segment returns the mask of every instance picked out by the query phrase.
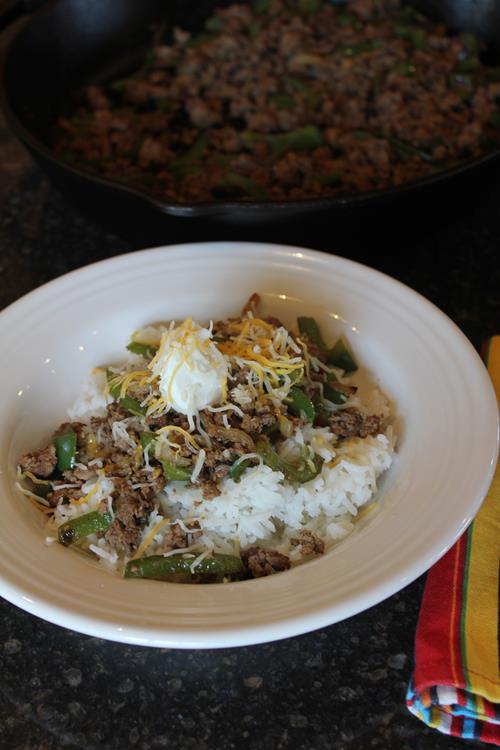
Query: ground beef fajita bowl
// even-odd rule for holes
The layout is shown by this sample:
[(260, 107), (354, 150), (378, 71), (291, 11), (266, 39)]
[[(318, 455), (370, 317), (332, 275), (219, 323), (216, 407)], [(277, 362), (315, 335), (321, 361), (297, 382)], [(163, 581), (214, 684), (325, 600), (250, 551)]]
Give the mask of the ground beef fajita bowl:
[[(155, 249), (116, 258), (72, 273), (36, 290), (0, 315), (0, 333), (11, 355), (5, 370), (0, 405), (2, 424), (0, 438), (2, 510), (0, 592), (15, 604), (58, 624), (111, 639), (148, 645), (210, 647), (250, 644), (304, 632), (349, 616), (386, 597), (421, 573), (449, 547), (477, 510), (487, 488), (496, 451), (497, 420), (492, 389), (478, 356), (450, 321), (423, 298), (389, 278), (351, 261), (299, 248), (241, 243), (209, 243)], [(298, 494), (272, 510), (283, 532), (295, 503), (332, 461), (332, 449), (342, 455), (342, 442), (352, 438), (336, 435), (334, 443), (312, 442), (333, 429), (357, 429), (356, 440), (387, 438), (389, 422), (394, 435), (394, 452), (377, 481), (373, 504), (365, 511), (351, 506), (349, 534), (333, 540), (317, 525), (271, 543), (275, 553), (290, 562), (266, 575), (256, 546), (267, 547), (247, 524), (241, 542), (243, 567), (235, 576), (216, 573), (217, 584), (199, 579), (194, 586), (178, 582), (168, 562), (168, 575), (135, 575), (141, 560), (183, 558), (183, 576), (205, 574), (205, 561), (226, 555), (235, 560), (235, 547), (225, 548), (210, 530), (210, 503), (235, 503), (258, 472), (286, 485), (281, 474), (293, 463)], [(234, 430), (238, 418), (253, 441), (209, 448), (196, 424), (196, 410), (185, 409), (166, 375), (164, 394), (177, 408), (164, 413), (164, 403), (139, 417), (119, 410), (151, 407), (156, 398), (154, 369), (164, 354), (174, 372), (181, 372), (167, 348), (168, 338), (195, 334), (216, 348), (218, 355), (241, 358), (241, 335), (257, 327), (261, 350), (271, 342), (281, 353), (281, 370), (297, 370), (304, 351), (297, 342), (308, 337), (310, 376), (289, 383), (280, 373), (275, 387), (288, 389), (276, 420), (285, 435), (260, 434), (270, 425), (269, 413), (245, 404), (247, 376), (228, 389), (234, 407), (221, 413), (208, 373), (203, 385), (211, 392), (209, 407), (199, 394), (200, 425), (217, 442), (220, 428)], [(146, 535), (140, 522), (119, 540), (130, 545), (120, 562), (131, 567), (132, 576), (110, 568), (117, 536), (96, 528), (90, 551), (78, 544), (66, 549), (67, 535), (47, 532), (46, 515), (19, 491), (18, 463), (40, 482), (45, 474), (55, 485), (50, 492), (77, 492), (56, 506), (63, 526), (79, 516), (71, 510), (87, 503), (89, 512), (117, 514), (108, 521), (124, 520), (110, 488), (107, 508), (92, 506), (99, 488), (128, 470), (144, 431), (143, 417), (156, 443), (150, 466), (170, 502), (173, 498), (187, 511), (175, 517), (161, 505), (150, 507), (143, 521), (151, 526)], [(55, 430), (58, 437), (57, 459), (68, 430), (55, 429), (70, 420), (75, 435), (84, 412), (78, 398), (91, 370), (110, 365), (106, 413), (93, 419), (111, 420), (122, 453), (108, 453), (105, 422), (88, 422), (101, 431), (96, 454), (89, 456), (93, 438), (78, 448), (71, 476), (56, 477), (51, 439)], [(287, 339), (283, 331), (296, 331), (298, 317), (317, 323), (329, 348), (341, 337), (348, 343), (359, 369), (346, 379), (345, 368), (329, 384), (323, 379), (310, 328)], [(337, 405), (324, 417), (329, 427), (308, 422), (309, 400), (320, 414), (315, 388), (328, 395), (327, 384), (363, 401), (377, 386), (385, 395), (388, 412), (379, 403), (361, 417), (354, 403), (346, 403), (342, 419)], [(133, 331), (135, 344), (158, 348), (123, 369), (124, 353)], [(301, 432), (309, 452), (303, 466), (288, 443), (290, 423)], [(130, 484), (151, 499), (148, 474)], [(158, 341), (146, 327), (160, 320), (167, 325)], [(258, 289), (260, 300), (242, 313), (242, 302)], [(294, 414), (291, 399), (299, 390), (305, 399)], [(263, 499), (263, 480), (257, 489), (252, 484), (254, 505)], [(227, 478), (228, 472), (253, 459), (240, 475)], [(360, 469), (367, 464), (361, 455), (349, 457)], [(183, 432), (193, 449), (173, 437)], [(50, 449), (42, 458), (32, 452), (47, 445)], [(201, 520), (195, 521), (190, 503), (194, 500)], [(233, 542), (226, 528), (224, 544)]]

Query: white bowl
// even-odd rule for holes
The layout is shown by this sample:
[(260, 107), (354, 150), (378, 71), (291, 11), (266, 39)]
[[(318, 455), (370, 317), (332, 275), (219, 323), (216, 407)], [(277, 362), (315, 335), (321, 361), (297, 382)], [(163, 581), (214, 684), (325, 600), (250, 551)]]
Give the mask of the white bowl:
[[(455, 541), (477, 512), (491, 480), (498, 449), (498, 414), (494, 392), (484, 366), (469, 342), (451, 321), (428, 301), (398, 282), (367, 267), (342, 258), (294, 247), (247, 243), (205, 243), (160, 248), (126, 255), (85, 267), (39, 288), (0, 313), (0, 335), (3, 351), (0, 397), (0, 489), (2, 506), (0, 532), (0, 594), (11, 602), (38, 616), (77, 631), (127, 643), (186, 648), (235, 646), (268, 641), (307, 632), (351, 616), (393, 594), (429, 568)], [(260, 292), (267, 310), (291, 324), (298, 314), (315, 315), (329, 341), (341, 332), (347, 334), (359, 359), (394, 402), (397, 416), (398, 455), (381, 486), (379, 511), (366, 517), (349, 537), (324, 556), (288, 572), (267, 578), (223, 585), (191, 586), (119, 579), (79, 553), (54, 544), (46, 547), (41, 515), (15, 490), (15, 465), (21, 452), (41, 446), (61, 421), (92, 367), (122, 358), (131, 331), (151, 321), (189, 316), (203, 321), (235, 314), (252, 291)]]

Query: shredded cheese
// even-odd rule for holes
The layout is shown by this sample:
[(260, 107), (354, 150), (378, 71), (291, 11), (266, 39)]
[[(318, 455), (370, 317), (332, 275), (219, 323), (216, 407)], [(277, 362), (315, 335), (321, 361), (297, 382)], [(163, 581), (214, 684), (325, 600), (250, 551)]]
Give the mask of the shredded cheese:
[(206, 453), (204, 449), (200, 449), (191, 475), (191, 482), (193, 483), (197, 482), (198, 477), (203, 467), (204, 461), (205, 461)]
[(22, 478), (26, 477), (30, 479), (35, 485), (46, 485), (51, 483), (47, 480), (42, 480), (38, 478), (32, 473), (28, 471), (21, 472), (20, 468), (19, 466), (19, 470), (18, 475)]
[(153, 528), (147, 535), (144, 539), (139, 546), (131, 559), (136, 559), (140, 558), (162, 528), (170, 522), (170, 518), (162, 518)]
[(84, 503), (89, 501), (97, 492), (100, 488), (100, 483), (97, 481), (89, 492), (80, 498), (76, 499), (70, 499), (70, 503), (73, 505), (80, 505)]
[(193, 436), (181, 427), (174, 425), (168, 425), (157, 430), (156, 435), (163, 434), (166, 436), (168, 444), (172, 447), (176, 447), (179, 448), (179, 444), (168, 441), (168, 435), (171, 431), (179, 434), (183, 436), (187, 444), (193, 447), (197, 451), (199, 450), (199, 446)]
[(23, 494), (28, 497), (37, 510), (46, 513), (52, 513), (54, 509), (50, 507), (48, 503), (45, 499), (38, 496), (34, 493), (27, 489), (23, 487), (20, 483), (16, 482), (15, 485), (18, 490)]
[(205, 550), (199, 555), (198, 555), (190, 566), (190, 570), (191, 574), (195, 574), (195, 568), (199, 565), (201, 561), (211, 554), (211, 550)]

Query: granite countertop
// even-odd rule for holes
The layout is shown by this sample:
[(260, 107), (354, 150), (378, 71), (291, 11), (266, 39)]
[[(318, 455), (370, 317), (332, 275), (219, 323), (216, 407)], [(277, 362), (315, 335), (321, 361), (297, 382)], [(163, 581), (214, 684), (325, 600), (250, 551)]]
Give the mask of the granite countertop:
[[(342, 623), (297, 638), (246, 648), (196, 652), (126, 646), (84, 636), (44, 622), (0, 600), (0, 747), (7, 749), (50, 750), (67, 747), (94, 749), (122, 748), (202, 750), (261, 747), (300, 750), (342, 750), (376, 748), (387, 750), (456, 750), (468, 746), (462, 741), (442, 736), (411, 717), (405, 707), (405, 691), (412, 668), (413, 639), (424, 580), (420, 579), (379, 605)], [(499, 299), (500, 177), (493, 173), (485, 187), (456, 203), (443, 203), (437, 216), (423, 215), (395, 226), (388, 218), (365, 234), (337, 230), (335, 222), (319, 236), (305, 226), (301, 242), (369, 263), (415, 288), (441, 307), (477, 346), (482, 337), (500, 329)], [(65, 272), (101, 258), (135, 249), (138, 245), (113, 235), (79, 215), (51, 186), (21, 146), (0, 125), (0, 308), (5, 306), (37, 286)], [(246, 234), (231, 230), (233, 239), (247, 239)], [(272, 233), (264, 231), (260, 239), (269, 239)]]

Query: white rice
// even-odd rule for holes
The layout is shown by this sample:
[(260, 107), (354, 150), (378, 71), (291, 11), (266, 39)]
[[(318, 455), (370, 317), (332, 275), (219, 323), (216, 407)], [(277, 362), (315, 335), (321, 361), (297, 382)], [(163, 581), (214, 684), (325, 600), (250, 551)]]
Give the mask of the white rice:
[(95, 369), (88, 380), (84, 385), (82, 390), (75, 402), (67, 411), (70, 421), (75, 421), (88, 422), (91, 416), (102, 417), (106, 417), (106, 406), (113, 401), (110, 396), (106, 392), (106, 375), (104, 371), (99, 369)]
[[(204, 499), (201, 489), (186, 482), (169, 482), (160, 496), (160, 510), (152, 514), (140, 540), (147, 540), (156, 524), (164, 518), (170, 519), (148, 544), (146, 554), (171, 554), (164, 541), (173, 523), (198, 519), (202, 532), (188, 538), (188, 548), (174, 552), (193, 555), (193, 560), (206, 550), (230, 553), (247, 546), (261, 543), (289, 555), (294, 564), (302, 561), (300, 549), (289, 542), (303, 529), (309, 529), (323, 538), (327, 549), (351, 532), (358, 510), (376, 498), (378, 477), (391, 466), (394, 447), (391, 427), (385, 434), (337, 441), (328, 428), (306, 426), (283, 444), (279, 452), (283, 458), (292, 458), (309, 446), (324, 459), (321, 473), (310, 482), (295, 486), (285, 482), (283, 474), (260, 464), (246, 470), (237, 482), (228, 477), (219, 482), (221, 494), (211, 500)], [(104, 394), (103, 374), (97, 371), (86, 385), (82, 394), (68, 411), (69, 419), (83, 421), (103, 414), (108, 400)], [(96, 466), (96, 477), (84, 485), (84, 492), (88, 493), (98, 485), (88, 502), (58, 506), (51, 523), (56, 527), (68, 519), (96, 509), (102, 500), (109, 500), (114, 487), (111, 480), (97, 474)], [(107, 568), (121, 569), (123, 563), (104, 539), (95, 536), (87, 539), (87, 546)], [(376, 387), (369, 398), (371, 406), (376, 404), (378, 413), (388, 414), (387, 398)], [(126, 442), (126, 425), (120, 425), (120, 438)]]
[(166, 497), (165, 510), (178, 509), (181, 518), (191, 518), (194, 514), (200, 518), (206, 534), (245, 546), (263, 541), (273, 540), (281, 531), (284, 544), (304, 528), (311, 528), (314, 519), (314, 530), (329, 541), (337, 540), (350, 531), (349, 517), (356, 516), (359, 508), (371, 501), (377, 490), (377, 478), (391, 465), (393, 448), (388, 438), (381, 434), (375, 437), (349, 439), (341, 443), (333, 461), (324, 464), (321, 473), (312, 481), (295, 487), (285, 482), (283, 474), (263, 465), (247, 469), (238, 483), (227, 477), (220, 484), (221, 495), (205, 501), (200, 488), (187, 486), (185, 482), (171, 482), (165, 488), (164, 493)]

